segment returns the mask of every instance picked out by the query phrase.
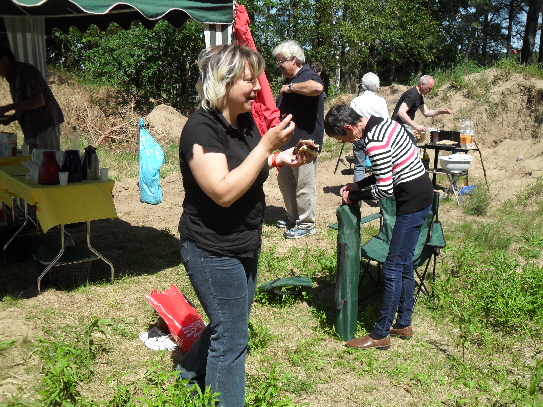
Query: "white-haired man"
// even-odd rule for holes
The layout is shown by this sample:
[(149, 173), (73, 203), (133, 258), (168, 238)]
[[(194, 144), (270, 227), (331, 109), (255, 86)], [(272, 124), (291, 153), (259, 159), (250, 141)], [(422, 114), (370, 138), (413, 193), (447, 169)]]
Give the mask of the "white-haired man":
[[(294, 41), (287, 41), (278, 45), (273, 51), (277, 65), (285, 79), (277, 99), (277, 104), (282, 116), (293, 114), (292, 120), (296, 125), (293, 138), (280, 149), (285, 150), (295, 146), (301, 140), (313, 140), (315, 144), (322, 146), (324, 135), (324, 85), (318, 74), (305, 63), (305, 54), (299, 45)], [(308, 236), (315, 234), (316, 196), (317, 158), (310, 163), (295, 168), (286, 166), (280, 169), (278, 175), (278, 184), (282, 193), (288, 215), (287, 219), (277, 221), (277, 227), (287, 228), (283, 237), (293, 239)]]
[(434, 79), (429, 75), (423, 75), (419, 80), (418, 85), (404, 92), (397, 103), (392, 116), (392, 119), (403, 125), (415, 143), (415, 139), (411, 129), (419, 131), (426, 131), (426, 127), (424, 125), (416, 123), (414, 119), (416, 111), (418, 110), (426, 117), (433, 117), (442, 114), (450, 114), (451, 110), (447, 108), (432, 110), (425, 105), (423, 96), (429, 93), (435, 85)]
[[(372, 116), (389, 118), (389, 114), (386, 99), (375, 94), (381, 84), (379, 78), (374, 72), (368, 72), (362, 77), (361, 88), (364, 92), (362, 95), (358, 96), (351, 101), (350, 106), (360, 115), (364, 118), (368, 118)], [(363, 146), (361, 142), (353, 142), (354, 166), (354, 182), (362, 180), (365, 176), (366, 158)]]

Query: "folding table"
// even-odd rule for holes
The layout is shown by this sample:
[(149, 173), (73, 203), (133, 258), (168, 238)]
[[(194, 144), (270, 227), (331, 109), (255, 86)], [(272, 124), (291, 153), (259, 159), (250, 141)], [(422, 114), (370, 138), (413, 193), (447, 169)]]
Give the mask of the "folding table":
[(41, 280), (47, 273), (59, 260), (65, 251), (64, 232), (64, 226), (68, 224), (85, 222), (87, 226), (87, 246), (91, 252), (110, 266), (111, 272), (111, 280), (114, 280), (114, 269), (113, 264), (91, 246), (90, 237), (90, 221), (117, 217), (112, 195), (114, 181), (110, 180), (103, 182), (99, 180), (89, 180), (69, 184), (65, 186), (55, 185), (41, 185), (26, 178), (28, 170), (24, 165), (0, 166), (0, 200), (10, 206), (12, 205), (12, 198), (22, 198), (25, 203), (25, 219), (23, 225), (17, 230), (12, 238), (4, 247), (4, 252), (11, 242), (28, 223), (28, 216), (27, 205), (36, 205), (36, 216), (44, 233), (53, 227), (59, 225), (61, 230), (61, 247), (59, 253), (46, 267), (38, 278), (38, 291), (40, 291)]

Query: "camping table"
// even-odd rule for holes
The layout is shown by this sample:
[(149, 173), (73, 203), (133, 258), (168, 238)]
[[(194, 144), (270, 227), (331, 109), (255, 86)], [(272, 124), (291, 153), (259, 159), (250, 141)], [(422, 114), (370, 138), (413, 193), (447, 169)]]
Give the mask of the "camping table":
[(0, 167), (7, 166), (17, 165), (24, 161), (31, 159), (31, 155), (18, 155), (14, 157), (0, 157)]
[[(0, 167), (5, 166), (17, 165), (24, 161), (31, 159), (31, 155), (25, 155), (25, 156), (18, 154), (20, 155), (18, 155), (14, 157), (0, 157)], [(2, 201), (0, 201), (0, 212), (3, 212), (4, 208), (2, 204)]]
[(44, 185), (38, 184), (26, 178), (29, 169), (22, 165), (0, 167), (0, 200), (11, 206), (12, 198), (22, 198), (25, 203), (25, 221), (4, 247), (4, 252), (14, 238), (18, 235), (28, 222), (28, 205), (35, 205), (37, 218), (44, 233), (55, 226), (60, 225), (61, 233), (61, 248), (58, 254), (46, 267), (38, 278), (38, 290), (40, 290), (41, 280), (60, 258), (65, 251), (64, 228), (66, 224), (86, 222), (87, 226), (87, 247), (97, 256), (109, 265), (111, 269), (111, 279), (114, 280), (114, 267), (109, 261), (92, 247), (90, 241), (90, 221), (117, 217), (112, 195), (114, 181), (110, 180), (103, 182), (99, 180), (89, 180), (69, 184), (65, 186), (55, 185)]
[[(439, 155), (439, 151), (449, 151), (453, 153), (459, 153), (457, 152), (466, 153), (469, 151), (479, 151), (479, 148), (462, 148), (457, 144), (455, 145), (445, 144), (428, 143), (418, 147), (422, 148), (426, 153), (426, 150), (435, 150), (433, 164), (433, 168), (429, 168), (427, 171), (433, 173), (432, 179), (433, 187), (436, 188), (436, 182), (437, 174), (441, 173), (445, 174), (445, 171), (438, 167)], [(466, 170), (466, 177), (468, 176)]]

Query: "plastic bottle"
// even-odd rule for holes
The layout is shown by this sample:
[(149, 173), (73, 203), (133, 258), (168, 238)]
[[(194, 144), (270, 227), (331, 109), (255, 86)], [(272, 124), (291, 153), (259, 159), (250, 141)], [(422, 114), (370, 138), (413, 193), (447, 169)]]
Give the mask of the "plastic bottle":
[(474, 122), (473, 120), (469, 120), (469, 139), (467, 143), (467, 148), (474, 149), (476, 148), (475, 141), (475, 133)]
[(466, 148), (467, 143), (466, 120), (464, 119), (460, 119), (460, 130), (459, 128), (460, 134), (460, 148)]
[(68, 140), (68, 145), (67, 150), (75, 150), (79, 151), (80, 149), (80, 135), (77, 130), (77, 126), (73, 126), (71, 131), (67, 134)]

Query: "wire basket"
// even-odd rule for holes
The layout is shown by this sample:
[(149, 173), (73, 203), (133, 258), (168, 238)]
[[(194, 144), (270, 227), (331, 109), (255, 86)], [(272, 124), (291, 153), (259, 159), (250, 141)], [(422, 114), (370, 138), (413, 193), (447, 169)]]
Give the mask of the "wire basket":
[[(87, 283), (89, 278), (92, 262), (98, 258), (87, 248), (75, 247), (66, 247), (65, 251), (57, 263), (51, 268), (47, 274), (49, 280), (61, 287), (70, 288), (82, 285)], [(54, 258), (59, 251), (42, 245), (39, 249), (39, 254), (34, 257), (37, 261), (40, 274)]]
[(86, 284), (88, 281), (92, 264), (92, 260), (83, 262), (62, 264), (53, 266), (49, 273), (49, 279), (62, 287), (73, 287)]

